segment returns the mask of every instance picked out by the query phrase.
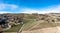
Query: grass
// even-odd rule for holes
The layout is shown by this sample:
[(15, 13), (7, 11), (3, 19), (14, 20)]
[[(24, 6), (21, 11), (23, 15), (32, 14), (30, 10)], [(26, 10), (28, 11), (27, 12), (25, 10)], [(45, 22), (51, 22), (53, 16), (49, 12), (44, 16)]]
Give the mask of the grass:
[(5, 31), (6, 32), (17, 32), (21, 27), (21, 25), (19, 25), (12, 27), (12, 28)]
[(33, 30), (45, 28), (54, 27), (56, 27), (56, 24), (54, 23), (42, 22), (44, 23), (41, 23), (34, 28), (30, 29)]
[(2, 32), (5, 33), (18, 33), (16, 32)]
[[(41, 29), (41, 28), (56, 27), (57, 26), (56, 23), (48, 23), (48, 22), (46, 22), (45, 21), (39, 24), (39, 25), (32, 29), (30, 30)], [(35, 21), (29, 21), (28, 23), (25, 24), (23, 28), (23, 30), (27, 30), (34, 26), (34, 25), (36, 25), (36, 23), (40, 23)], [(41, 22), (41, 21), (40, 22)]]
[(28, 22), (24, 24), (23, 29), (23, 30), (27, 30), (36, 24), (35, 22), (37, 22), (33, 20), (35, 19), (33, 19)]
[[(27, 29), (32, 26), (34, 25), (30, 25), (34, 23), (34, 19), (27, 19), (29, 20), (25, 22), (23, 28), (24, 26), (24, 31), (26, 27)], [(16, 32), (22, 27), (21, 23), (20, 25), (14, 26), (12, 28), (5, 31), (3, 32)], [(28, 27), (27, 28), (27, 26), (28, 26)]]
[(56, 27), (56, 24), (54, 23), (42, 22), (44, 23), (39, 24), (40, 28), (44, 28), (51, 27)]

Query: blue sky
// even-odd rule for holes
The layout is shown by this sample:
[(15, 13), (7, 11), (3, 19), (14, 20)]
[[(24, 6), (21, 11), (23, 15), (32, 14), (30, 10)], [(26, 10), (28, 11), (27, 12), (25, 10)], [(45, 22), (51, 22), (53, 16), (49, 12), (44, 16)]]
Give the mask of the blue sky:
[(0, 0), (0, 13), (52, 13), (50, 12), (55, 13), (59, 13), (60, 11), (60, 0)]

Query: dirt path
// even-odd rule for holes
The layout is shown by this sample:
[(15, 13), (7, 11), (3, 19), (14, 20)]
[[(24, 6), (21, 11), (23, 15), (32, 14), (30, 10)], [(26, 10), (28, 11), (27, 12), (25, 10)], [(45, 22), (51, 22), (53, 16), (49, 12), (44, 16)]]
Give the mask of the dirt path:
[(55, 27), (57, 28), (57, 33), (60, 33), (60, 27), (59, 26)]
[(48, 28), (38, 29), (30, 31), (22, 31), (22, 33), (60, 33), (60, 27), (58, 26), (56, 27), (52, 27)]

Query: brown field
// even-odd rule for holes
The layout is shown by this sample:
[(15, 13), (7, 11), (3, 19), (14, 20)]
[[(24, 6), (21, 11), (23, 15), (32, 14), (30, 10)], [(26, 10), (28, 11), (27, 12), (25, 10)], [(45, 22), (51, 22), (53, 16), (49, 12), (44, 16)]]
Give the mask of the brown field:
[(22, 31), (22, 33), (60, 33), (60, 27), (52, 27), (48, 28), (38, 29), (30, 31)]

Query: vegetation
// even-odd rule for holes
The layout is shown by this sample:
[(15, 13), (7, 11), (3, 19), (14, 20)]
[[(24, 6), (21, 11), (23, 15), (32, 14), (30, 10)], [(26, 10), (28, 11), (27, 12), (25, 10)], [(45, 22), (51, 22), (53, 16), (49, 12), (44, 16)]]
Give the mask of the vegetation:
[[(7, 18), (8, 21), (8, 23), (13, 22), (11, 23), (13, 25), (13, 27), (11, 27), (11, 29), (7, 30), (5, 32), (17, 32), (22, 26), (21, 22), (23, 22), (23, 24), (24, 25), (22, 30), (29, 30), (30, 28), (32, 28), (31, 30), (34, 30), (34, 29), (48, 28), (48, 27), (55, 27), (55, 26), (60, 26), (60, 24), (59, 23), (55, 23), (56, 20), (55, 19), (57, 19), (57, 22), (58, 22), (58, 20), (60, 20), (60, 18), (58, 19), (46, 14), (2, 14), (0, 15), (0, 18)], [(33, 26), (37, 25), (35, 28), (32, 28)], [(20, 25), (14, 25), (14, 24), (17, 24), (20, 23)], [(38, 21), (40, 21), (38, 22)], [(42, 21), (43, 21), (43, 22)], [(42, 23), (41, 22), (42, 22)], [(52, 23), (53, 22), (53, 23)], [(38, 24), (38, 25), (37, 24)]]
[(13, 26), (12, 28), (5, 31), (6, 32), (18, 32), (18, 31), (21, 27), (23, 25), (16, 25), (18, 26)]
[(36, 24), (35, 22), (37, 22), (33, 19), (31, 19), (31, 20), (24, 24), (23, 29), (23, 30), (27, 30)]

